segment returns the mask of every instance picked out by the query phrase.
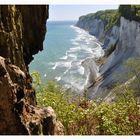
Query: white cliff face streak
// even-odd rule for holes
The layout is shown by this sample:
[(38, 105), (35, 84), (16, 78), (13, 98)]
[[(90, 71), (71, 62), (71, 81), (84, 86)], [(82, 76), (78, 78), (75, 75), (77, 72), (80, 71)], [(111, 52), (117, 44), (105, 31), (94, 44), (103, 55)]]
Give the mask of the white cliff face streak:
[(104, 29), (105, 31), (104, 27), (105, 29), (103, 21), (100, 19), (92, 19), (94, 20), (89, 20), (88, 23), (85, 19), (85, 21), (81, 21), (79, 20), (77, 24), (77, 26), (87, 31), (92, 35), (93, 35), (99, 39), (99, 40), (103, 38), (104, 36)]
[(94, 83), (95, 83), (97, 78), (98, 78), (100, 74), (99, 73), (99, 68), (94, 61), (94, 59), (92, 58), (87, 58), (87, 59), (83, 61), (81, 65), (84, 67), (84, 71), (86, 76), (87, 76), (87, 79), (85, 83), (85, 89), (87, 89), (94, 85)]
[(103, 45), (104, 43), (103, 48), (108, 50), (109, 49), (114, 45), (115, 45), (115, 42), (116, 44), (119, 38), (119, 27), (117, 26), (113, 26), (113, 27), (109, 33), (107, 34), (106, 35), (104, 41)]

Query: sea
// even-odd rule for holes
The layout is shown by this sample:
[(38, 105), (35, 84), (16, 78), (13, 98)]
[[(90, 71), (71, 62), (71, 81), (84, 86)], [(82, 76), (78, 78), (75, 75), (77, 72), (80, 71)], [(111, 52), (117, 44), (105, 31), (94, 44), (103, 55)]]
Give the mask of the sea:
[(39, 52), (38, 54), (34, 55), (34, 59), (29, 66), (30, 74), (34, 71), (38, 71), (41, 75), (41, 79), (45, 82), (52, 80), (56, 81), (60, 84), (67, 88), (69, 88), (73, 87), (78, 90), (83, 90), (83, 89), (87, 76), (84, 71), (85, 71), (81, 64), (81, 62), (85, 60), (87, 58), (97, 58), (101, 56), (102, 56), (102, 49), (101, 45), (97, 39), (86, 31), (75, 26), (76, 22), (77, 21), (51, 21), (47, 22), (47, 33), (45, 37), (45, 39), (43, 43), (43, 51)]

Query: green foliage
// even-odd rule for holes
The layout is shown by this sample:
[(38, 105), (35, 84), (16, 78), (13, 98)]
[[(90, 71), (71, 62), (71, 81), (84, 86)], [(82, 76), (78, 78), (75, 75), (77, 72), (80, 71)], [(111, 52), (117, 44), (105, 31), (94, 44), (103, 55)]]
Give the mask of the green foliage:
[(137, 58), (130, 58), (124, 63), (127, 70), (125, 73), (125, 75), (127, 79), (132, 79), (129, 81), (132, 81), (130, 85), (128, 86), (135, 91), (135, 95), (138, 96), (140, 95), (139, 91), (140, 93), (140, 64), (139, 66), (140, 62), (140, 57), (135, 57)]
[(117, 10), (107, 10), (103, 11), (99, 11), (95, 13), (93, 13), (83, 16), (80, 17), (79, 20), (85, 22), (86, 20), (86, 22), (96, 19), (100, 19), (104, 22), (105, 26), (105, 31), (107, 31), (112, 27), (115, 25), (119, 25), (119, 22), (120, 16)]
[(92, 26), (90, 21), (94, 20), (95, 19), (100, 19), (104, 22), (105, 28), (105, 32), (107, 32), (115, 25), (119, 26), (120, 24), (120, 17), (122, 16), (131, 21), (132, 20), (134, 20), (140, 22), (140, 5), (120, 5), (118, 9), (119, 10), (109, 10), (99, 11), (95, 13), (91, 13), (80, 17), (79, 20), (80, 21), (86, 26), (84, 27), (87, 27)]
[(31, 74), (31, 75), (33, 79), (33, 84), (32, 82), (33, 86), (33, 88), (34, 86), (37, 91), (43, 88), (41, 88), (42, 85), (41, 80), (40, 73), (36, 71), (33, 71)]
[(120, 16), (126, 17), (124, 18), (131, 20), (129, 21), (134, 20), (140, 22), (140, 5), (120, 5), (119, 8), (119, 13), (122, 15)]
[[(135, 99), (134, 95), (134, 91), (127, 88), (122, 92), (124, 94), (118, 94), (118, 95), (115, 102), (109, 103), (105, 102), (97, 103), (94, 101), (89, 100), (83, 97), (80, 97), (78, 101), (73, 101), (71, 96), (70, 96), (64, 92), (63, 88), (54, 81), (50, 81), (46, 86), (41, 83), (38, 73), (33, 73), (35, 74), (32, 74), (34, 81), (34, 86), (38, 87), (37, 88), (37, 97), (39, 105), (46, 106), (52, 106), (56, 113), (57, 114), (57, 118), (61, 121), (64, 126), (66, 135), (129, 135), (140, 134), (140, 106), (136, 100)], [(37, 85), (42, 85), (40, 86), (35, 86)]]
[[(133, 116), (138, 117), (140, 117), (139, 110), (139, 109), (133, 96), (129, 93), (125, 95), (127, 96), (122, 96), (118, 98), (118, 100), (114, 103), (111, 104), (107, 103), (103, 103), (96, 108), (97, 117), (99, 121), (98, 129), (99, 133), (98, 131), (99, 134), (118, 135), (131, 135), (135, 134), (135, 124), (139, 129), (139, 122), (136, 122), (130, 118)], [(134, 112), (131, 111), (133, 110), (138, 113), (136, 113), (134, 116)]]

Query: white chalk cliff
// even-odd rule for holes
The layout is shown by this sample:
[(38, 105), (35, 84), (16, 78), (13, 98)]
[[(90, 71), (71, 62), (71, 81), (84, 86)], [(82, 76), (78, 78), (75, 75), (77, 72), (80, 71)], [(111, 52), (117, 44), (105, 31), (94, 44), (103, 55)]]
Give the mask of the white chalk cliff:
[[(94, 83), (90, 86), (87, 86), (87, 96), (92, 99), (98, 98), (102, 98), (102, 99), (106, 97), (110, 90), (110, 87), (115, 83), (121, 81), (125, 82), (126, 79), (122, 77), (122, 79), (118, 76), (116, 75), (120, 73), (120, 72), (125, 71), (124, 64), (123, 64), (128, 58), (135, 57), (140, 55), (140, 23), (132, 20), (133, 21), (128, 20), (121, 16), (120, 21), (120, 26), (114, 26), (106, 33), (105, 34), (103, 23), (103, 21), (93, 21), (93, 26), (92, 28), (92, 23), (90, 23), (90, 29), (92, 30), (88, 31), (95, 36), (104, 43), (103, 47), (105, 50), (109, 50), (112, 46), (115, 46), (114, 50), (108, 56), (103, 65), (99, 68), (100, 76), (96, 74), (95, 73), (95, 66), (91, 66), (89, 77), (92, 76), (87, 83), (87, 85), (91, 84), (91, 83), (90, 79), (93, 79), (92, 83)], [(83, 28), (83, 27), (82, 23), (78, 23), (78, 27)], [(87, 27), (83, 29), (87, 29)], [(87, 63), (89, 63), (89, 59)], [(97, 25), (96, 25), (94, 24), (99, 24)], [(102, 26), (98, 26), (98, 25), (100, 25)]]
[(86, 77), (87, 75), (87, 79), (85, 83), (85, 87), (86, 89), (91, 87), (92, 86), (93, 86), (96, 81), (96, 79), (100, 76), (99, 72), (99, 68), (96, 64), (94, 60), (94, 58), (92, 59), (93, 58), (88, 58), (86, 59), (82, 62), (82, 67), (83, 65), (85, 72), (84, 70)]

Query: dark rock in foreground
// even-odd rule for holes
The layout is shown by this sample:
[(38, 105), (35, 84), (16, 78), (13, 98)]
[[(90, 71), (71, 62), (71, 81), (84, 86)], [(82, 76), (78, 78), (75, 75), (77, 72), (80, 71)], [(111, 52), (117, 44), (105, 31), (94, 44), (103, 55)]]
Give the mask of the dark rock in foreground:
[(54, 135), (63, 134), (63, 125), (56, 119), (56, 115), (51, 107), (43, 108), (37, 107), (36, 97), (34, 89), (32, 87), (32, 79), (29, 74), (28, 69), (28, 65), (34, 57), (32, 55), (43, 49), (43, 41), (45, 36), (46, 30), (46, 21), (48, 17), (48, 6), (11, 6), (13, 5), (8, 6), (0, 6), (0, 134), (21, 135), (38, 135), (42, 134), (47, 135)]

